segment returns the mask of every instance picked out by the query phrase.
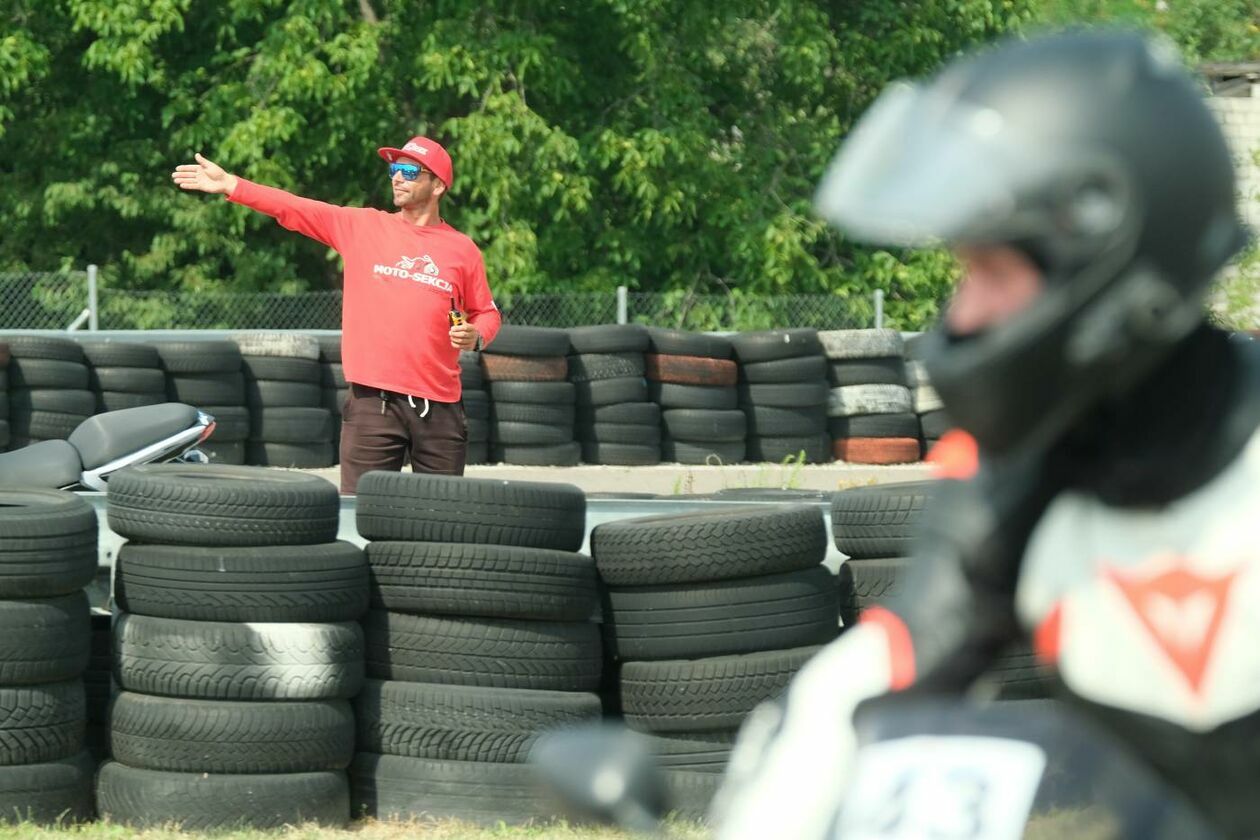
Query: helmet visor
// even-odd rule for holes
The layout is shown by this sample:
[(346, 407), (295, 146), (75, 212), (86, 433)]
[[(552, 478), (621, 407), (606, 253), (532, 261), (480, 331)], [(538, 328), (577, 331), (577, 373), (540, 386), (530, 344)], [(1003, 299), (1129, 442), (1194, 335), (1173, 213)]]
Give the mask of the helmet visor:
[(942, 91), (940, 84), (927, 88), (902, 82), (890, 85), (856, 124), (823, 178), (814, 201), (819, 214), (854, 238), (878, 244), (915, 246), (1019, 234), (1019, 186), (1036, 180), (1041, 174), (1030, 144), (1019, 141), (998, 111), (970, 104)]

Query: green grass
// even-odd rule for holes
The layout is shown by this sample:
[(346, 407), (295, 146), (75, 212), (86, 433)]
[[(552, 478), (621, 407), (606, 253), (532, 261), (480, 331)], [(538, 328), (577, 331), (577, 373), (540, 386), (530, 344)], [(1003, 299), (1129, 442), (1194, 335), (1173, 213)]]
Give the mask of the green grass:
[[(347, 829), (332, 829), (311, 825), (267, 831), (247, 830), (212, 832), (185, 832), (173, 827), (140, 831), (123, 826), (100, 822), (70, 827), (52, 828), (26, 824), (0, 827), (0, 840), (144, 840), (187, 840), (212, 837), (216, 840), (628, 840), (636, 836), (615, 829), (589, 826), (571, 826), (563, 823), (526, 827), (481, 827), (453, 820), (398, 822), (381, 822), (368, 820), (355, 823)], [(663, 836), (675, 840), (706, 840), (712, 836), (707, 828), (693, 823), (671, 822), (666, 825)]]

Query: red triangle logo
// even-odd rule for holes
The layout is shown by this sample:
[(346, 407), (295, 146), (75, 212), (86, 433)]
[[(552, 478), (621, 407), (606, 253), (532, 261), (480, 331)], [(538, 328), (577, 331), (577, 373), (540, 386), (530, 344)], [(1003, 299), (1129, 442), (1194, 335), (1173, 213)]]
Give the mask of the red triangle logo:
[(1169, 558), (1174, 566), (1156, 574), (1110, 567), (1106, 574), (1121, 591), (1152, 638), (1186, 679), (1193, 693), (1200, 697), (1204, 677), (1214, 649), (1219, 629), (1237, 571), (1214, 577), (1199, 574), (1188, 569), (1180, 558)]

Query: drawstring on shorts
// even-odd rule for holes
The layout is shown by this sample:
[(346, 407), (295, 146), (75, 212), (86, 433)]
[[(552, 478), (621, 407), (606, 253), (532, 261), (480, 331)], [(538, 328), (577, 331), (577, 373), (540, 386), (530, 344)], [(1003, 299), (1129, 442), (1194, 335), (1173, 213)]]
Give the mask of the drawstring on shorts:
[[(424, 402), (424, 406), (423, 411), (419, 413), (419, 417), (422, 419), (426, 417), (430, 409), (430, 402), (428, 398), (423, 398)], [(410, 406), (414, 409), (418, 408), (414, 401), (414, 397), (408, 394), (408, 401)]]

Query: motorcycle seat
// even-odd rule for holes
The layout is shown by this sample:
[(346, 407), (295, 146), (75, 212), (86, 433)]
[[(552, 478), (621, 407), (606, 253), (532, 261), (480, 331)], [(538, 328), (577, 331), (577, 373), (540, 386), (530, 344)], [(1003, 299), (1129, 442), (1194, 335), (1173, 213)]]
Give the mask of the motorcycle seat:
[(77, 451), (85, 471), (93, 470), (159, 442), (175, 436), (195, 425), (198, 420), (198, 410), (183, 403), (165, 403), (157, 405), (118, 410), (94, 416), (80, 424), (69, 437), (69, 442)]
[(65, 440), (50, 440), (33, 444), (11, 452), (0, 454), (0, 486), (17, 487), (65, 488), (79, 483), (83, 469), (78, 450)]

